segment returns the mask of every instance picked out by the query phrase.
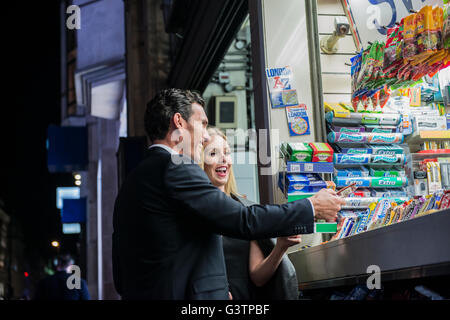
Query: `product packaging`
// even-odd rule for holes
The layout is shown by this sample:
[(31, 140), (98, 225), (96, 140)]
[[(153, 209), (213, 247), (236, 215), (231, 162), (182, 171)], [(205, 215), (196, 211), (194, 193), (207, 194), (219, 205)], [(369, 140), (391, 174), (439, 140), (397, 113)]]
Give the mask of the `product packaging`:
[(401, 189), (397, 190), (398, 189), (382, 189), (376, 188), (378, 189), (372, 189), (371, 192), (371, 196), (374, 197), (396, 198), (405, 198), (408, 196), (407, 192)]
[(371, 197), (371, 190), (367, 188), (359, 188), (355, 191), (354, 191), (352, 195), (349, 196), (352, 197), (359, 197), (363, 198), (367, 197)]
[(399, 144), (403, 142), (403, 134), (401, 133), (384, 133), (386, 134), (378, 133), (368, 133), (367, 141), (368, 143), (377, 144), (387, 144), (394, 143)]
[(290, 159), (291, 161), (302, 162), (311, 162), (312, 158), (312, 150), (308, 143), (288, 143), (286, 148), (289, 155), (290, 155)]
[(356, 145), (352, 146), (351, 144), (347, 144), (343, 143), (345, 144), (340, 144), (337, 149), (338, 149), (338, 153), (355, 154), (371, 154), (372, 152), (372, 147), (367, 145)]
[(356, 126), (352, 127), (348, 126), (344, 127), (343, 126), (331, 125), (331, 130), (338, 133), (354, 133), (365, 132), (365, 128), (362, 126)]
[(450, 1), (448, 0), (444, 0), (443, 24), (443, 30), (442, 35), (443, 41), (443, 45), (445, 49), (450, 49)]
[(335, 182), (337, 187), (344, 187), (349, 185), (353, 183), (356, 183), (358, 187), (370, 187), (372, 178), (370, 177), (357, 177), (353, 178), (341, 177), (335, 177), (334, 182)]
[(362, 119), (361, 123), (365, 125), (387, 125), (396, 126), (399, 124), (400, 120), (400, 114), (392, 113), (364, 113), (362, 117)]
[(427, 173), (428, 189), (429, 193), (433, 193), (441, 189), (442, 188), (440, 172), (440, 166), (438, 162), (431, 161), (433, 162), (428, 162), (426, 163)]
[(371, 155), (370, 159), (370, 163), (374, 164), (377, 163), (396, 164), (403, 165), (405, 162), (405, 156), (402, 154), (395, 154), (393, 155)]
[(368, 177), (369, 175), (369, 170), (362, 166), (358, 167), (345, 169), (336, 169), (335, 167), (335, 173), (334, 171), (335, 176), (344, 177)]
[(416, 196), (422, 196), (428, 194), (427, 171), (414, 171), (414, 191)]
[(436, 131), (447, 130), (447, 121), (445, 116), (415, 116), (414, 121), (414, 130), (418, 132), (419, 131)]
[(441, 162), (439, 161), (441, 173), (441, 177), (442, 187), (444, 189), (450, 189), (450, 163), (446, 162)]
[(446, 191), (440, 201), (439, 209), (445, 209), (450, 208), (450, 191)]
[(370, 161), (371, 155), (369, 154), (342, 154), (338, 153), (340, 154), (334, 154), (334, 158), (333, 162), (336, 164), (368, 164)]
[(312, 162), (332, 162), (333, 160), (333, 150), (329, 144), (325, 143), (313, 142), (314, 143), (309, 143), (309, 145), (312, 150)]
[(373, 187), (391, 187), (389, 188), (395, 187), (402, 187), (407, 185), (408, 181), (409, 180), (405, 177), (372, 177), (370, 186)]
[(404, 152), (403, 148), (397, 145), (373, 145), (375, 146), (371, 146), (372, 152), (372, 154), (377, 155), (389, 155), (400, 154), (404, 154)]
[(287, 189), (287, 193), (290, 194), (295, 192), (299, 192), (310, 193), (317, 192), (324, 188), (327, 188), (327, 183), (321, 179), (321, 177), (317, 174), (309, 173), (304, 174), (286, 174), (286, 178), (284, 188), (281, 188), (282, 190)]
[(386, 169), (384, 169), (370, 168), (370, 176), (375, 177), (396, 177), (405, 176), (405, 171), (400, 168)]
[(355, 178), (339, 177), (335, 177), (334, 181), (337, 187), (343, 187), (349, 185), (354, 182), (359, 186), (364, 187), (390, 187), (388, 188), (397, 187), (402, 187), (406, 185), (408, 181), (406, 177), (367, 177)]
[(372, 225), (374, 225), (377, 220), (379, 219), (383, 219), (391, 206), (390, 201), (389, 199), (381, 199), (377, 204), (374, 210), (374, 212), (372, 216), (367, 225), (367, 230), (370, 230)]
[(363, 135), (362, 133), (358, 134), (352, 133), (340, 133), (330, 132), (327, 137), (329, 142), (334, 143), (348, 142), (349, 143), (363, 143), (367, 142), (368, 138), (367, 134)]
[(382, 133), (393, 133), (397, 132), (398, 128), (399, 127), (391, 126), (387, 126), (369, 125), (365, 125), (365, 132)]

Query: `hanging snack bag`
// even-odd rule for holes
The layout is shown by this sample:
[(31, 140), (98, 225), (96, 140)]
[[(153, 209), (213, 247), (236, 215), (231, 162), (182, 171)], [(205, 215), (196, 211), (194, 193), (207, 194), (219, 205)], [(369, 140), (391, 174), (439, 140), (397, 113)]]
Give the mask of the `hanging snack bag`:
[(416, 24), (417, 20), (416, 18), (417, 14), (411, 14), (404, 18), (404, 30), (403, 37), (404, 35), (403, 52), (403, 57), (406, 62), (414, 57), (417, 53), (416, 38), (415, 40), (416, 32)]
[(396, 59), (395, 44), (397, 39), (398, 33), (398, 26), (397, 26), (393, 28), (389, 28), (387, 31), (387, 38), (385, 46), (385, 54), (384, 59), (383, 66), (385, 70), (389, 68), (395, 61)]
[(358, 83), (358, 89), (362, 87), (365, 87), (366, 83), (368, 82), (372, 75), (374, 64), (374, 63), (376, 56), (376, 50), (377, 46), (374, 44), (372, 44), (365, 50), (363, 55), (360, 74), (359, 72), (357, 83)]
[(433, 10), (431, 6), (424, 6), (416, 15), (416, 27), (417, 33), (416, 37), (417, 41), (417, 55), (415, 59), (420, 61), (423, 56), (427, 57), (432, 54), (437, 50), (438, 41), (435, 26), (433, 14)]
[(441, 50), (443, 47), (442, 31), (443, 29), (443, 10), (440, 6), (435, 6), (433, 9), (433, 14), (434, 28), (433, 28), (436, 33), (437, 41), (437, 50)]
[(450, 0), (444, 0), (443, 21), (443, 30), (442, 35), (443, 41), (443, 45), (445, 49), (450, 49)]

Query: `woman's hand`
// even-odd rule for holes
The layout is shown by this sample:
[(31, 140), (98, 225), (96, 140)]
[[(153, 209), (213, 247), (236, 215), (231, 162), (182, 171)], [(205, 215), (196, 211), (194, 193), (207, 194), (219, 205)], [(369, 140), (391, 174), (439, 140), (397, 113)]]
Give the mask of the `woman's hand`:
[(296, 235), (292, 236), (286, 237), (281, 237), (277, 238), (276, 246), (277, 246), (284, 251), (288, 249), (290, 247), (297, 244), (301, 243), (301, 235)]

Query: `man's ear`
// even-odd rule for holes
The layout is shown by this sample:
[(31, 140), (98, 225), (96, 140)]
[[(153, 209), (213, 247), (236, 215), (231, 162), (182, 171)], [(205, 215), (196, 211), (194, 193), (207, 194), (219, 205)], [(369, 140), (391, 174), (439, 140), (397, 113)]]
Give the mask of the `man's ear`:
[(175, 113), (172, 119), (173, 121), (172, 120), (175, 129), (179, 129), (183, 128), (183, 123), (184, 119), (182, 117), (180, 113)]

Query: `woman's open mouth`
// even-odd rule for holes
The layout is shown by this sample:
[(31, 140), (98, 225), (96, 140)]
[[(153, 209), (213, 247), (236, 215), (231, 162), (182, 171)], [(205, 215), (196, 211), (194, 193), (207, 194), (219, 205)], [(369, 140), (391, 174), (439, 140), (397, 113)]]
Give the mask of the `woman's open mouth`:
[(227, 172), (228, 170), (227, 166), (220, 166), (215, 169), (216, 174), (220, 177), (225, 177), (227, 176)]

